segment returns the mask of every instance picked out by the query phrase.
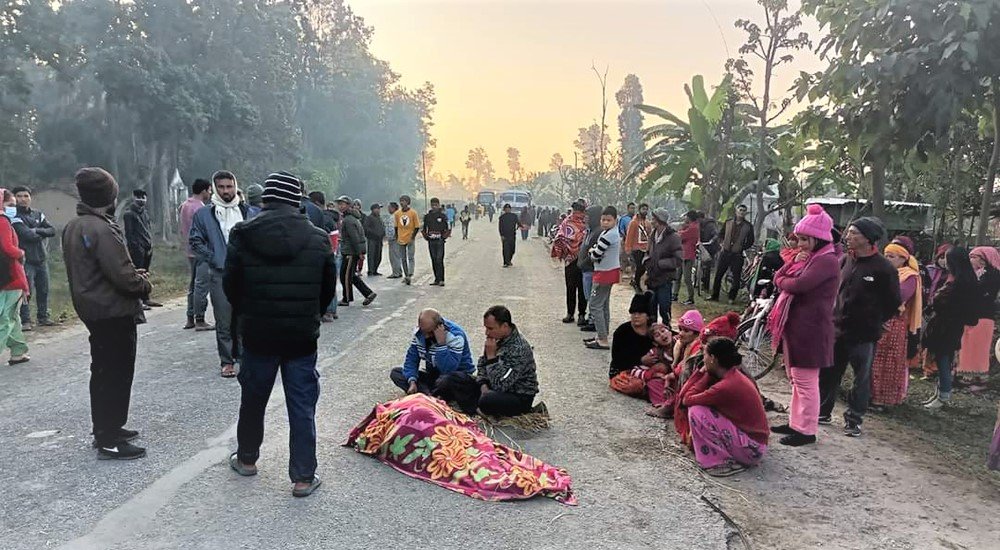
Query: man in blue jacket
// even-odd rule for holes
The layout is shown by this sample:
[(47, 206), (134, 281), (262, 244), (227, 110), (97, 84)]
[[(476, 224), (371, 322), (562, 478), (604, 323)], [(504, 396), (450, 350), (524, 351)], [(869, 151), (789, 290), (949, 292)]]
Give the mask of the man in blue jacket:
[(210, 203), (195, 213), (189, 238), (191, 249), (196, 259), (196, 295), (198, 299), (194, 306), (196, 331), (210, 331), (214, 328), (205, 322), (204, 317), (207, 305), (204, 297), (210, 294), (216, 325), (217, 346), (221, 364), (221, 376), (225, 378), (236, 377), (234, 345), (231, 322), (232, 310), (223, 288), (223, 278), (230, 232), (236, 224), (249, 218), (247, 207), (239, 198), (236, 178), (230, 171), (220, 170), (213, 175), (215, 190)]
[[(394, 384), (409, 394), (418, 392), (439, 397), (447, 400), (453, 396), (441, 395), (438, 389), (450, 374), (459, 373), (474, 374), (475, 368), (467, 335), (463, 329), (453, 322), (443, 318), (439, 312), (433, 309), (425, 309), (418, 316), (418, 328), (410, 344), (403, 366), (392, 369), (390, 377)], [(424, 362), (425, 370), (420, 370), (420, 361)]]

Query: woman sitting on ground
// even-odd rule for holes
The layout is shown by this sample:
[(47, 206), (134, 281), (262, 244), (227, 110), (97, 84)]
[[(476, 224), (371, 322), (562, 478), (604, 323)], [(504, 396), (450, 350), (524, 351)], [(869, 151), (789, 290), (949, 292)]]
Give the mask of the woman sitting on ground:
[(650, 399), (662, 398), (662, 393), (665, 386), (663, 382), (664, 378), (672, 375), (674, 362), (673, 357), (674, 341), (673, 334), (668, 326), (657, 322), (650, 329), (653, 345), (647, 354), (641, 359), (639, 364), (629, 371), (622, 371), (609, 380), (611, 389), (629, 396), (644, 399), (648, 395)]
[(647, 382), (647, 387), (649, 399), (652, 406), (645, 411), (647, 415), (660, 418), (671, 418), (673, 414), (675, 397), (683, 381), (682, 376), (686, 379), (691, 367), (694, 363), (688, 361), (698, 354), (701, 345), (700, 336), (704, 327), (703, 318), (698, 310), (688, 310), (678, 321), (679, 330), (673, 340), (673, 350), (671, 356), (673, 360), (670, 371), (665, 375), (653, 378)]
[(620, 325), (614, 332), (611, 344), (611, 361), (609, 371), (609, 379), (614, 377), (620, 373), (629, 371), (641, 362), (642, 358), (649, 352), (653, 345), (651, 333), (651, 321), (650, 310), (652, 306), (652, 293), (648, 291), (646, 293), (634, 295), (629, 310), (630, 320)]
[(684, 414), (688, 420), (690, 432), (681, 436), (694, 451), (698, 463), (710, 476), (721, 477), (733, 475), (759, 463), (766, 452), (769, 432), (767, 418), (756, 385), (739, 368), (742, 359), (732, 339), (719, 337), (709, 341), (703, 352), (704, 366), (695, 373), (689, 381), (678, 408), (678, 414)]

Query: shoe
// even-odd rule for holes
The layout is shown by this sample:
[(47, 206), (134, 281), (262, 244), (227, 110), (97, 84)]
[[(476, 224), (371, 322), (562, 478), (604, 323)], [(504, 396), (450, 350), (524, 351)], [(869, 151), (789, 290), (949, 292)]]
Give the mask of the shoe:
[(694, 300), (689, 299), (682, 302), (682, 305), (689, 306), (693, 305), (695, 304)]
[(8, 363), (9, 366), (13, 366), (29, 362), (30, 360), (30, 356), (26, 354), (14, 357), (13, 355), (9, 360)]
[(857, 423), (850, 420), (846, 420), (843, 431), (844, 435), (851, 437), (860, 437), (862, 434), (861, 426)]
[(583, 332), (595, 332), (597, 331), (596, 326), (592, 324), (587, 324), (579, 329)]
[[(139, 432), (134, 430), (129, 430), (121, 427), (118, 431), (116, 436), (112, 438), (120, 442), (126, 442), (131, 441), (135, 439), (139, 436)], [(92, 443), (92, 448), (98, 448), (98, 444), (96, 438)]]
[(773, 433), (787, 435), (792, 435), (800, 433), (793, 429), (787, 424), (776, 426), (772, 426), (769, 430)]
[(822, 415), (818, 417), (818, 424), (823, 425), (831, 425), (832, 423), (832, 416), (830, 415)]
[(783, 445), (794, 447), (802, 446), (808, 444), (812, 444), (816, 442), (816, 435), (807, 435), (799, 433), (787, 435), (779, 439), (779, 443)]
[(33, 331), (34, 327), (33, 326), (30, 322), (26, 323), (22, 323), (22, 332), (28, 332)]
[(244, 464), (238, 459), (237, 453), (232, 453), (229, 458), (228, 462), (231, 469), (240, 475), (246, 477), (257, 475), (258, 471), (256, 466)]
[(143, 303), (141, 305), (141, 309), (144, 311), (148, 311), (152, 309), (152, 307), (147, 304)]
[(188, 317), (186, 323), (182, 328), (185, 330), (194, 329), (196, 325), (193, 317)]
[(334, 318), (335, 318), (332, 313), (327, 313), (322, 316), (322, 322), (324, 323), (328, 323), (333, 322)]
[(712, 468), (702, 469), (705, 473), (713, 477), (728, 477), (737, 474), (746, 470), (746, 467), (738, 464), (724, 464)]
[(444, 281), (440, 281), (438, 286), (443, 287), (445, 286), (445, 282)]
[(930, 397), (922, 402), (922, 405), (925, 406), (938, 399), (939, 393), (936, 389), (933, 395)]
[(377, 293), (373, 293), (368, 296), (362, 303), (363, 306), (367, 306), (371, 304), (377, 297)]
[(50, 327), (59, 326), (59, 323), (46, 318), (47, 319), (42, 319), (38, 321), (38, 325), (44, 327)]
[(439, 281), (435, 281), (431, 283), (430, 282), (429, 286), (440, 286), (440, 282)]
[(405, 277), (404, 279), (404, 283), (409, 286), (410, 284), (411, 286), (412, 282), (411, 277)]
[(945, 407), (948, 403), (936, 396), (933, 400), (924, 405), (925, 408), (931, 410), (937, 410)]
[(207, 323), (202, 319), (198, 319), (200, 320), (196, 320), (194, 329), (196, 332), (211, 331), (215, 330), (215, 326)]
[(342, 300), (338, 302), (338, 307), (349, 307), (350, 305), (350, 303), (349, 302), (345, 300)]
[(293, 496), (298, 498), (310, 496), (322, 483), (318, 476), (314, 476), (312, 481), (301, 486), (297, 483), (293, 487)]
[(163, 304), (154, 301), (148, 300), (144, 302), (144, 304), (152, 308), (164, 307), (163, 306)]
[(132, 460), (144, 457), (146, 456), (146, 449), (139, 447), (127, 442), (118, 442), (110, 446), (104, 445), (99, 446), (97, 452), (97, 458), (100, 460)]
[(585, 326), (589, 323), (587, 323), (585, 315), (580, 314), (577, 319), (577, 325), (583, 327), (581, 326)]
[(377, 272), (374, 272), (370, 275), (378, 277), (383, 275), (381, 273), (376, 271)]
[(595, 339), (595, 340), (588, 342), (584, 344), (586, 348), (590, 349), (601, 350), (610, 350), (610, 347), (605, 345), (601, 344)]
[(575, 321), (575, 317), (572, 315), (568, 315), (570, 316), (565, 317), (562, 319), (562, 323), (567, 324), (573, 323)]
[(403, 277), (404, 276), (400, 275), (392, 274), (392, 275), (385, 277), (388, 279), (399, 279)]

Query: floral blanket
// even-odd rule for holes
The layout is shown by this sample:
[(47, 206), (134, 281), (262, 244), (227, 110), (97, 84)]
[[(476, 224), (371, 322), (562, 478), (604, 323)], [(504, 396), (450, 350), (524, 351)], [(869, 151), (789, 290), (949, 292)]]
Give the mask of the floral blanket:
[(359, 452), (375, 457), (405, 475), (430, 482), (445, 488), (471, 497), (489, 501), (521, 500), (540, 495), (552, 498), (569, 506), (577, 503), (571, 488), (571, 478), (565, 470), (547, 464), (519, 451), (501, 445), (488, 438), (469, 417), (450, 408), (442, 401), (422, 394), (414, 394), (376, 406), (370, 414), (352, 430), (345, 445), (353, 447)]

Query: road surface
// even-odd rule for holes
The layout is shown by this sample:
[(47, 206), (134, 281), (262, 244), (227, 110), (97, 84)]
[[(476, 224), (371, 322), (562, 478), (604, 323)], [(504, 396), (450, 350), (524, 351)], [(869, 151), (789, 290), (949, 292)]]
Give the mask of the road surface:
[[(143, 433), (137, 444), (148, 447), (148, 458), (131, 462), (97, 461), (89, 443), (88, 352), (85, 332), (76, 327), (34, 341), (29, 365), (0, 368), (0, 461), (3, 465), (0, 477), (0, 549), (136, 549), (321, 548), (530, 548), (534, 550), (578, 548), (725, 548), (734, 531), (700, 497), (706, 485), (683, 461), (662, 451), (663, 423), (643, 416), (639, 402), (610, 392), (607, 387), (607, 352), (583, 349), (577, 327), (558, 323), (565, 310), (561, 268), (551, 263), (541, 239), (519, 241), (513, 269), (501, 269), (500, 243), (494, 227), (485, 221), (473, 222), (470, 241), (454, 238), (447, 244), (447, 287), (430, 287), (427, 248), (418, 242), (417, 275), (411, 288), (383, 278), (373, 280), (380, 297), (371, 308), (341, 308), (339, 321), (324, 326), (319, 346), (322, 393), (317, 410), (319, 472), (325, 483), (310, 499), (292, 499), (287, 474), (287, 425), (280, 383), (272, 397), (257, 478), (240, 478), (224, 463), (234, 446), (240, 386), (219, 376), (213, 334), (180, 330), (185, 312), (179, 301), (153, 313), (140, 329), (139, 351), (129, 426)], [(535, 348), (541, 388), (551, 415), (551, 428), (539, 434), (511, 434), (527, 452), (570, 471), (580, 504), (572, 508), (544, 498), (514, 503), (484, 503), (402, 475), (372, 459), (341, 446), (350, 430), (378, 402), (401, 395), (387, 378), (389, 368), (400, 364), (421, 308), (434, 307), (469, 331), (475, 356), (482, 348), (482, 311), (498, 302), (509, 306), (519, 327)], [(627, 303), (613, 303), (616, 318), (624, 321)]]

